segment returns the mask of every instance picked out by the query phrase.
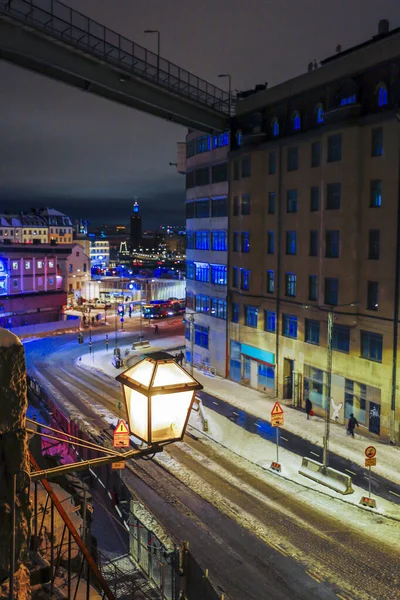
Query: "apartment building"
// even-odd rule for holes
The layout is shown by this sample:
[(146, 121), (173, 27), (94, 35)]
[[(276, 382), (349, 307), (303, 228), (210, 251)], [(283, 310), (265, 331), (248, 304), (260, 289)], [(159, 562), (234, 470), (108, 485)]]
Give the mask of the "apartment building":
[(108, 267), (110, 260), (110, 244), (109, 240), (105, 239), (100, 239), (96, 240), (92, 240), (90, 247), (90, 256), (91, 266), (94, 267), (104, 268)]
[(229, 145), (229, 132), (211, 136), (190, 130), (186, 139), (186, 164), (182, 167), (186, 175), (186, 250), (187, 266), (186, 297), (187, 301), (186, 322), (186, 360), (199, 366), (208, 365), (218, 374), (226, 377), (227, 288), (228, 179), (227, 156)]
[(362, 430), (399, 444), (400, 401), (397, 350), (397, 323), (399, 306), (400, 126), (397, 112), (400, 100), (400, 28), (389, 32), (388, 21), (382, 21), (374, 39), (325, 59), (317, 69), (310, 65), (307, 73), (269, 89), (242, 94), (239, 99), (230, 155), (229, 230), (229, 378), (267, 393), (291, 399), (300, 406), (309, 395), (315, 412), (322, 416), (327, 407), (328, 361), (328, 314), (333, 312), (331, 414), (341, 424), (354, 412)]
[(90, 259), (85, 253), (82, 246), (78, 243), (77, 243), (72, 246), (71, 252), (67, 260), (68, 269), (67, 272), (67, 293), (73, 295), (75, 299), (81, 296), (81, 292), (84, 284), (91, 280)]
[(73, 238), (72, 240), (73, 225), (69, 217), (57, 210), (50, 208), (42, 208), (35, 212), (36, 214), (44, 219), (48, 227), (48, 243), (67, 244), (72, 244)]

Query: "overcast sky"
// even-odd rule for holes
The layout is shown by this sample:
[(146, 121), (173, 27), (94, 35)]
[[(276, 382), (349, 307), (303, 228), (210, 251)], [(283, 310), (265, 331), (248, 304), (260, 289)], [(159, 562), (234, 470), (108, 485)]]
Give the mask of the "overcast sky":
[[(167, 164), (176, 160), (176, 142), (184, 139), (185, 129), (102, 99), (0, 61), (0, 210), (17, 210), (36, 206), (51, 205), (76, 217), (88, 218), (92, 223), (127, 221), (135, 195), (140, 198), (146, 227), (184, 221), (184, 178)], [(156, 50), (156, 37), (143, 34), (145, 28), (161, 30), (161, 56), (220, 86), (225, 82), (216, 76), (222, 72), (231, 72), (233, 88), (242, 90), (267, 81), (270, 86), (306, 71), (308, 63), (314, 59), (318, 61), (333, 53), (338, 43), (345, 49), (376, 34), (379, 18), (389, 18), (391, 28), (400, 26), (400, 0), (64, 0), (64, 3), (152, 50)]]

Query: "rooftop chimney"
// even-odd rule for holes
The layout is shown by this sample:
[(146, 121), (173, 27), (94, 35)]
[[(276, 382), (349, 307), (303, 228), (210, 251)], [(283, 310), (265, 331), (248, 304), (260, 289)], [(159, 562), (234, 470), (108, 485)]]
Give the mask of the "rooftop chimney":
[(385, 19), (381, 19), (379, 22), (378, 27), (378, 35), (385, 35), (389, 33), (389, 20)]

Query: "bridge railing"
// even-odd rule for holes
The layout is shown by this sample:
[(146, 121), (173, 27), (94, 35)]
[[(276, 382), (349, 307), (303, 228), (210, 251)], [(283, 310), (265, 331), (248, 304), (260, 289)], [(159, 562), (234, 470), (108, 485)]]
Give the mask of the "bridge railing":
[(57, 0), (0, 0), (0, 18), (6, 16), (30, 26), (79, 49), (119, 68), (124, 72), (128, 72), (169, 90), (173, 93), (186, 97), (215, 111), (228, 115), (230, 114), (230, 99), (228, 93), (154, 53), (69, 7)]

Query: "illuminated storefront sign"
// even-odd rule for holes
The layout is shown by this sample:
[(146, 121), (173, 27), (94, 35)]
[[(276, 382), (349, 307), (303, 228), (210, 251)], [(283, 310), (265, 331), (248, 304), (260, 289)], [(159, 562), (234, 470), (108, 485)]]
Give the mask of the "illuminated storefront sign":
[(0, 258), (0, 295), (4, 295), (7, 294), (7, 282), (8, 276), (7, 267), (7, 263), (4, 259)]

